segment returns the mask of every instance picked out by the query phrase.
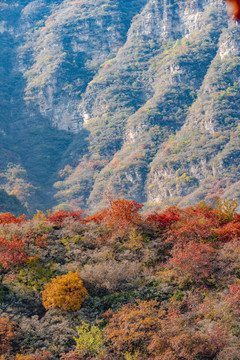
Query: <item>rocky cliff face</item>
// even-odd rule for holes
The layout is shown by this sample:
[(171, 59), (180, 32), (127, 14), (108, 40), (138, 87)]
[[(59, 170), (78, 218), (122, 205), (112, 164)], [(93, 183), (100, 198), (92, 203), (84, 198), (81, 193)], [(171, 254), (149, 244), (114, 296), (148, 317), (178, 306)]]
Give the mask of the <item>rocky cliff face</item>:
[[(102, 195), (107, 191), (118, 194), (123, 189), (125, 196), (147, 204), (152, 207), (172, 203), (187, 204), (221, 195), (230, 198), (239, 197), (239, 100), (240, 28), (228, 16), (224, 2), (215, 0), (134, 0), (126, 1), (109, 0), (55, 1), (38, 0), (34, 1), (0, 1), (1, 20), (0, 25), (1, 46), (4, 50), (0, 60), (2, 75), (1, 91), (7, 86), (9, 91), (1, 93), (4, 109), (0, 120), (4, 151), (10, 150), (9, 160), (2, 163), (3, 186), (9, 192), (13, 191), (6, 173), (9, 162), (26, 169), (25, 185), (32, 186), (32, 194), (23, 195), (42, 208), (56, 204), (70, 208), (89, 207), (94, 209), (102, 203)], [(17, 138), (17, 145), (12, 145)]]

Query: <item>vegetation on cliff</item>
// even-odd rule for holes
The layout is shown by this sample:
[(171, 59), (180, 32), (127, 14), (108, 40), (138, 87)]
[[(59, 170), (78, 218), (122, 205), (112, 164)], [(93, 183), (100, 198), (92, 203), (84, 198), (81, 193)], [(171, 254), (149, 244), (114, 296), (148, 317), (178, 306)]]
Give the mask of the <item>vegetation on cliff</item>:
[(239, 79), (239, 26), (228, 17), (225, 3), (214, 0), (193, 2), (189, 0), (166, 2), (159, 0), (133, 0), (129, 1), (105, 0), (87, 0), (75, 1), (65, 0), (9, 1), (0, 1), (1, 18), (0, 23), (0, 142), (0, 186), (10, 195), (15, 195), (27, 209), (31, 217), (37, 209), (45, 210), (54, 207), (72, 210), (84, 208), (92, 212), (103, 207), (103, 194), (106, 188), (117, 195), (122, 189), (128, 198), (155, 208), (162, 204), (195, 205), (198, 201), (220, 195), (228, 199), (239, 198)]

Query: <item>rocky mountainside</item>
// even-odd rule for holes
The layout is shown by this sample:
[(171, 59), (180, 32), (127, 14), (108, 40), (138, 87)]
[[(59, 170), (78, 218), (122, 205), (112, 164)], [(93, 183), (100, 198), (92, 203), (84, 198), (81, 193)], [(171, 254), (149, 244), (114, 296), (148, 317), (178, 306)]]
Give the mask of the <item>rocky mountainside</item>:
[(15, 195), (32, 213), (36, 208), (44, 210), (53, 206), (75, 209), (81, 208), (96, 209), (102, 206), (102, 196), (106, 191), (119, 195), (122, 190), (126, 197), (145, 203), (149, 208), (173, 204), (188, 205), (219, 196), (231, 198), (240, 198), (240, 129), (239, 125), (240, 107), (239, 98), (240, 76), (240, 26), (230, 19), (224, 2), (220, 0), (48, 0), (23, 1), (6, 0), (0, 2), (0, 169), (0, 185), (9, 195)]

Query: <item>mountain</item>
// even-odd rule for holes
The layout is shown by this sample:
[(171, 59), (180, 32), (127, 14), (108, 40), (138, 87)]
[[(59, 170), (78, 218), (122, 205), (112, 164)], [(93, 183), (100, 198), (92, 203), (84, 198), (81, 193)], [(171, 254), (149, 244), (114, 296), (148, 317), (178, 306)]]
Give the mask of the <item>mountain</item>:
[(144, 203), (150, 208), (172, 204), (189, 205), (218, 196), (240, 199), (240, 133), (239, 121), (240, 26), (230, 18), (225, 3), (219, 0), (98, 0), (46, 0), (24, 1), (5, 0), (0, 2), (0, 173), (0, 185), (8, 194), (17, 196), (31, 215), (36, 209), (46, 210), (51, 207), (95, 210), (103, 206), (103, 194), (109, 192), (118, 196), (123, 191), (125, 197)]

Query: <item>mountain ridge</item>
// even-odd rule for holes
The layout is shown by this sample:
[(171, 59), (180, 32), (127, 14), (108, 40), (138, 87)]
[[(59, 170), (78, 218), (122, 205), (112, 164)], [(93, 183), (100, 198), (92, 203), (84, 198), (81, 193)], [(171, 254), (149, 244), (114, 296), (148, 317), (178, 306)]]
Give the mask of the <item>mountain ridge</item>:
[[(2, 187), (10, 194), (15, 193), (32, 212), (37, 208), (45, 210), (49, 207), (76, 209), (87, 208), (93, 211), (103, 206), (101, 199), (104, 192), (109, 191), (114, 195), (123, 190), (125, 197), (144, 203), (151, 208), (172, 204), (189, 205), (221, 195), (227, 198), (239, 198), (239, 113), (238, 107), (239, 77), (239, 26), (228, 17), (225, 5), (222, 1), (182, 1), (149, 0), (124, 2), (115, 0), (87, 1), (50, 1), (39, 0), (20, 2), (1, 2), (0, 7), (4, 20), (0, 22), (1, 38), (3, 46), (14, 65), (1, 87), (9, 80), (14, 85), (9, 95), (2, 95), (8, 113), (0, 119), (3, 137), (11, 153), (10, 160), (1, 165)], [(26, 171), (25, 178), (9, 179), (8, 163), (20, 166)], [(7, 72), (8, 62), (3, 56), (0, 61)], [(13, 50), (9, 44), (11, 37), (15, 40)], [(19, 20), (13, 24), (13, 17)], [(6, 141), (6, 135), (13, 138)], [(17, 145), (12, 146), (16, 138)]]

